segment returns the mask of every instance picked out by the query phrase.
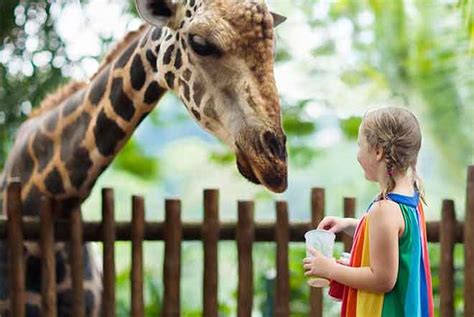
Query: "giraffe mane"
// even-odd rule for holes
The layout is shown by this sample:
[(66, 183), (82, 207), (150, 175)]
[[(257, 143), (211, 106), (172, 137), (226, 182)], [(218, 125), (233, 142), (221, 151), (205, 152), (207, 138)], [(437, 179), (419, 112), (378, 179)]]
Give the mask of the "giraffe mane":
[[(86, 81), (73, 81), (61, 86), (45, 97), (38, 107), (37, 107), (30, 113), (29, 117), (35, 117), (47, 111), (52, 109), (60, 104), (70, 96), (76, 92), (88, 86)], [(119, 55), (129, 44), (140, 36), (148, 26), (148, 24), (142, 24), (137, 30), (128, 32), (122, 40), (115, 45), (113, 49), (109, 51), (103, 59), (98, 69), (89, 81), (91, 81), (108, 65), (114, 61)]]
[(84, 88), (87, 84), (84, 82), (73, 81), (61, 86), (51, 93), (44, 98), (40, 105), (36, 108), (30, 113), (29, 117), (35, 117), (57, 106), (70, 96), (76, 92)]
[(113, 49), (108, 52), (103, 59), (98, 69), (95, 74), (91, 78), (92, 81), (104, 68), (115, 60), (123, 50), (127, 48), (129, 44), (139, 37), (146, 30), (149, 25), (144, 22), (137, 30), (128, 32), (122, 40), (115, 45)]

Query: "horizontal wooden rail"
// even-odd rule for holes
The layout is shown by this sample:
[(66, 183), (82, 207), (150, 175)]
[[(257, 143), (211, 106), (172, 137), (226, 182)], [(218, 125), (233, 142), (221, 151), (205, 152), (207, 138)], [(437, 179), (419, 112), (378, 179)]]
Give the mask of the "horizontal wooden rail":
[[(83, 221), (83, 241), (95, 241), (99, 242), (103, 241), (103, 225), (101, 221)], [(255, 242), (270, 242), (275, 241), (275, 222), (255, 222)], [(164, 240), (164, 222), (147, 222), (145, 223), (144, 240), (153, 241), (160, 241)], [(182, 224), (183, 236), (183, 240), (188, 241), (202, 241), (202, 222), (187, 222)], [(304, 240), (303, 236), (306, 231), (313, 228), (309, 222), (293, 222), (289, 224), (289, 241), (294, 242), (300, 242)], [(40, 236), (40, 224), (39, 220), (27, 219), (23, 219), (23, 234), (25, 240), (39, 240)], [(131, 232), (132, 224), (128, 221), (117, 221), (115, 227), (116, 241), (131, 241)], [(235, 241), (236, 237), (236, 230), (237, 226), (235, 222), (220, 222), (219, 240)], [(68, 226), (68, 222), (63, 220), (59, 220), (55, 222), (55, 237), (56, 241), (68, 241), (70, 237), (70, 232)], [(440, 242), (439, 234), (440, 226), (438, 221), (427, 222), (427, 237), (429, 242)], [(464, 223), (457, 223), (455, 233), (455, 243), (463, 243), (464, 239)], [(6, 239), (7, 235), (7, 227), (5, 218), (0, 218), (0, 239)], [(341, 235), (337, 234), (337, 241), (342, 241)]]

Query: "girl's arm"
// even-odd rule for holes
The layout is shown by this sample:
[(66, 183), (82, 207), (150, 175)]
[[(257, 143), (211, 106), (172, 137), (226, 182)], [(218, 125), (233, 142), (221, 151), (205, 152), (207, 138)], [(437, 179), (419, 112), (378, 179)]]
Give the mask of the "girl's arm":
[(361, 267), (357, 268), (345, 266), (337, 263), (332, 259), (327, 258), (318, 253), (314, 258), (305, 259), (305, 269), (311, 269), (304, 275), (315, 275), (335, 280), (353, 288), (374, 292), (388, 292), (394, 287), (398, 272), (398, 242), (399, 232), (403, 225), (403, 217), (397, 204), (389, 201), (380, 201), (372, 206), (368, 216), (370, 247), (370, 267)]
[(355, 230), (359, 221), (359, 219), (353, 218), (345, 218), (348, 223), (348, 226), (342, 231), (345, 233), (351, 236), (354, 236)]

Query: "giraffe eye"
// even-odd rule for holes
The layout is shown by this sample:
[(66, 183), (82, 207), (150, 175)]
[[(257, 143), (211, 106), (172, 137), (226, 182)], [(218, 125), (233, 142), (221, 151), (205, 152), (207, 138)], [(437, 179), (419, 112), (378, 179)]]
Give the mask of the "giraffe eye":
[(189, 41), (190, 45), (195, 52), (199, 55), (204, 56), (209, 56), (214, 55), (212, 56), (220, 57), (222, 54), (221, 50), (215, 45), (207, 41), (202, 37), (198, 35), (192, 34), (189, 37)]

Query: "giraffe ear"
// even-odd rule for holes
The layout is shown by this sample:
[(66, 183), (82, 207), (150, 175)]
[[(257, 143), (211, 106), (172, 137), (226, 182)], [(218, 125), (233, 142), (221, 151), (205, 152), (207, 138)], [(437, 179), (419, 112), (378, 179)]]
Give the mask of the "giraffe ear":
[(177, 2), (176, 0), (135, 0), (136, 5), (138, 13), (143, 19), (149, 23), (154, 26), (161, 27), (168, 25), (172, 19), (175, 15), (176, 10)]
[(276, 27), (287, 20), (287, 18), (286, 17), (276, 13), (272, 12), (270, 12), (273, 18), (273, 26)]

